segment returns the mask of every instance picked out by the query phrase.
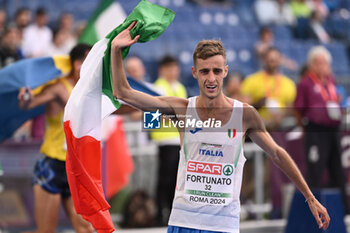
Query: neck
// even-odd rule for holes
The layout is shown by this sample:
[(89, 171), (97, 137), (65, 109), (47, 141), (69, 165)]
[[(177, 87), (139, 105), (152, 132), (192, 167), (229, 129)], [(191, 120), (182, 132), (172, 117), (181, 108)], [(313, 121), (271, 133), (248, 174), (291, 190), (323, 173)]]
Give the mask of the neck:
[(325, 83), (327, 80), (328, 75), (324, 74), (318, 74), (315, 72), (311, 72), (323, 83)]
[(79, 73), (77, 74), (76, 74), (72, 72), (66, 77), (73, 83), (74, 86), (78, 81), (80, 76), (79, 77)]
[(277, 75), (279, 73), (277, 69), (270, 69), (272, 70), (268, 69), (265, 69), (265, 72), (270, 75)]
[(208, 109), (208, 112), (215, 109), (215, 108), (219, 108), (224, 106), (226, 99), (223, 93), (221, 92), (218, 96), (212, 99), (205, 96), (201, 95), (197, 98), (197, 105), (198, 107)]

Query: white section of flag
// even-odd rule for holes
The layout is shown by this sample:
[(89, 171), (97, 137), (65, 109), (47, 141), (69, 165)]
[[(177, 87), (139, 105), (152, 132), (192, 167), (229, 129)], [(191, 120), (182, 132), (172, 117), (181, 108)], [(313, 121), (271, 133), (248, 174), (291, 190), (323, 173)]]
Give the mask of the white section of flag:
[(125, 20), (126, 16), (126, 14), (122, 7), (119, 3), (115, 2), (102, 12), (101, 13), (95, 22), (95, 30), (97, 35), (99, 39), (103, 38), (115, 28), (115, 25), (119, 25), (120, 24)]
[[(74, 88), (65, 108), (64, 121), (70, 121), (70, 127), (75, 137), (80, 138), (84, 136), (90, 136), (100, 141), (101, 139), (101, 120), (106, 116), (116, 110), (114, 106), (108, 98), (102, 98), (102, 82), (103, 58), (107, 45), (108, 39), (102, 39), (95, 44), (82, 65), (80, 75), (80, 79)], [(104, 110), (102, 115), (102, 109)]]

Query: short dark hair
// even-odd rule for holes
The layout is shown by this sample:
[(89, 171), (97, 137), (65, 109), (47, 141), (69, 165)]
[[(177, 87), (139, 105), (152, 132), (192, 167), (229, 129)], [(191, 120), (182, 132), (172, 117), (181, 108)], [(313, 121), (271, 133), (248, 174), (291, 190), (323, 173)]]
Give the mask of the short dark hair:
[(175, 63), (177, 65), (179, 65), (179, 62), (177, 58), (173, 56), (169, 55), (165, 55), (160, 61), (159, 60), (158, 67), (168, 66), (167, 65)]
[(269, 46), (263, 54), (263, 57), (266, 58), (266, 57), (269, 53), (274, 51), (279, 53), (280, 54), (282, 53), (280, 51), (277, 47), (271, 46), (270, 47)]
[(92, 46), (88, 44), (82, 43), (80, 43), (73, 47), (74, 48), (70, 51), (69, 55), (72, 63), (77, 60), (83, 60), (86, 56), (87, 52), (89, 52), (91, 50)]
[(273, 33), (270, 27), (266, 26), (264, 26), (260, 28), (259, 31), (259, 35), (261, 36), (266, 33), (267, 33), (267, 32), (272, 34)]
[(38, 16), (46, 15), (46, 11), (43, 7), (39, 7), (36, 11), (35, 15)]
[(24, 12), (30, 12), (30, 9), (26, 7), (21, 7), (23, 8), (18, 8), (20, 9), (16, 10), (15, 14), (15, 18), (16, 18), (21, 14)]

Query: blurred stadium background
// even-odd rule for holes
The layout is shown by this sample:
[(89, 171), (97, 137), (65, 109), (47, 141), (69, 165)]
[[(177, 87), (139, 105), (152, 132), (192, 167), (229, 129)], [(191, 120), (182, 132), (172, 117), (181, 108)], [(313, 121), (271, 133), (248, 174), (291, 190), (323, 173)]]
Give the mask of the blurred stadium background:
[[(208, 1), (166, 0), (149, 0), (150, 2), (164, 6), (173, 10), (176, 14), (174, 21), (164, 33), (157, 39), (146, 44), (137, 44), (131, 48), (130, 55), (138, 55), (146, 65), (148, 81), (153, 82), (157, 77), (157, 63), (164, 55), (169, 54), (178, 57), (181, 64), (181, 82), (186, 86), (189, 96), (197, 95), (199, 91), (195, 79), (191, 78), (192, 54), (196, 44), (199, 40), (212, 38), (221, 39), (227, 50), (227, 58), (230, 71), (241, 71), (245, 76), (255, 72), (260, 68), (258, 59), (254, 51), (254, 46), (259, 39), (259, 31), (262, 26), (269, 26), (274, 34), (274, 44), (286, 56), (296, 61), (300, 69), (305, 62), (308, 49), (321, 42), (314, 39), (301, 39), (295, 37), (293, 27), (289, 25), (263, 25), (258, 19), (254, 5), (260, 0), (244, 0)], [(31, 177), (34, 164), (39, 157), (38, 153), (41, 141), (33, 140), (24, 140), (20, 137), (0, 144), (0, 232), (15, 232), (34, 229), (33, 210), (33, 195), (31, 187)], [(293, 188), (287, 185), (283, 189), (284, 209), (283, 218), (273, 221), (269, 220), (272, 209), (271, 200), (262, 174), (266, 173), (263, 165), (265, 159), (260, 150), (249, 144), (246, 149), (248, 157), (254, 165), (254, 193), (250, 200), (243, 203), (242, 214), (242, 232), (282, 232), (286, 224), (286, 219)], [(113, 220), (118, 223), (123, 219), (123, 209), (127, 199), (133, 191), (143, 189), (154, 199), (155, 191), (157, 162), (156, 158), (157, 146), (149, 140), (141, 144), (137, 139), (140, 129), (140, 123), (126, 122), (124, 127), (126, 132), (135, 168), (130, 180), (129, 185), (110, 200)], [(350, 68), (349, 64), (350, 20), (350, 0), (324, 0), (330, 12), (322, 24), (332, 39), (325, 46), (331, 52), (333, 59), (332, 67), (338, 83), (344, 86), (350, 94)], [(12, 21), (16, 12), (19, 8), (26, 7), (34, 13), (37, 8), (42, 7), (48, 11), (50, 28), (55, 28), (61, 14), (67, 12), (73, 14), (76, 25), (89, 20), (92, 14), (100, 2), (95, 0), (0, 0), (0, 6), (7, 14), (7, 24)], [(118, 0), (127, 15), (138, 4), (139, 0)], [(61, 209), (58, 231), (64, 232), (71, 230), (69, 223)], [(284, 68), (283, 72), (297, 83), (299, 77), (299, 69), (289, 70)], [(120, 232), (165, 232), (165, 228), (151, 228), (147, 230), (120, 230)], [(349, 136), (344, 141), (344, 156), (348, 156)]]

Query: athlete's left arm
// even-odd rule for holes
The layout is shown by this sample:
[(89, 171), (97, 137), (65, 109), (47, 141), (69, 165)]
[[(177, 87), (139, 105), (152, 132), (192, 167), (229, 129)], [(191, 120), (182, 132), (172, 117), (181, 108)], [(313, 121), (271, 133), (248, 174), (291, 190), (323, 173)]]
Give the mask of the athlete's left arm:
[(326, 208), (321, 205), (313, 195), (311, 191), (298, 168), (295, 163), (287, 152), (274, 141), (270, 135), (266, 130), (265, 126), (260, 116), (256, 110), (252, 107), (246, 104), (244, 108), (243, 120), (243, 124), (246, 135), (250, 137), (252, 141), (258, 145), (268, 154), (270, 159), (291, 179), (296, 186), (302, 193), (307, 201), (310, 209), (316, 220), (319, 228), (327, 229), (330, 219), (328, 214)]

